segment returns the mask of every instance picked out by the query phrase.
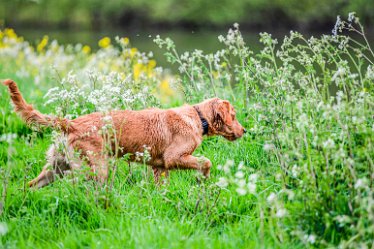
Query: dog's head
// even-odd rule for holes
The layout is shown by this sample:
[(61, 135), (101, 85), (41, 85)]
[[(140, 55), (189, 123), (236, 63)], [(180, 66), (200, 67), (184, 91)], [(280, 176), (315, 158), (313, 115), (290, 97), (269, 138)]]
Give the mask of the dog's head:
[(234, 107), (230, 103), (230, 102), (226, 100), (222, 100), (218, 98), (213, 98), (205, 102), (208, 108), (204, 108), (208, 113), (207, 114), (209, 125), (209, 131), (208, 135), (220, 135), (230, 141), (233, 141), (243, 136), (246, 131), (242, 125), (238, 121), (236, 118), (236, 113)]

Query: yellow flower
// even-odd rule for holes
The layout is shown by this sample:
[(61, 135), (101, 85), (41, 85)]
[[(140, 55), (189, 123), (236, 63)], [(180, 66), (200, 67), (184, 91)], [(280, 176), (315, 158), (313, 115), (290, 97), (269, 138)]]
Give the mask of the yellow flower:
[(4, 30), (4, 35), (10, 38), (17, 38), (17, 36), (13, 29), (8, 28)]
[(148, 64), (148, 68), (151, 69), (155, 68), (157, 63), (156, 62), (156, 61), (152, 59), (153, 60), (149, 60)]
[(98, 43), (99, 47), (104, 48), (108, 48), (106, 47), (110, 46), (111, 42), (111, 39), (108, 37), (103, 37)]
[(147, 67), (147, 73), (148, 77), (152, 77), (154, 75), (153, 70), (156, 66), (156, 61), (154, 60), (149, 60)]
[(217, 79), (219, 77), (219, 73), (216, 71), (212, 71), (212, 75), (214, 79)]
[(140, 75), (143, 70), (143, 66), (144, 68), (143, 64), (139, 63), (138, 63), (134, 65), (133, 68), (133, 74), (134, 80), (137, 80), (140, 76)]
[(174, 95), (174, 91), (170, 87), (169, 81), (166, 79), (164, 79), (160, 84), (160, 88), (161, 96), (170, 96)]
[(224, 61), (222, 64), (221, 62), (221, 67), (225, 68), (227, 65), (226, 61), (225, 63)]
[(138, 51), (138, 49), (136, 48), (131, 48), (130, 53), (130, 57), (133, 58), (136, 54)]
[(0, 48), (4, 47), (2, 39), (3, 39), (4, 35), (4, 34), (0, 29)]
[(130, 42), (128, 37), (123, 37), (122, 39), (121, 37), (121, 41), (126, 47), (129, 43)]
[(47, 45), (48, 44), (48, 40), (49, 40), (48, 36), (44, 36), (43, 38), (37, 46), (37, 50), (38, 52), (42, 52)]
[(83, 53), (88, 54), (92, 51), (91, 50), (90, 46), (86, 45), (84, 47), (83, 45), (82, 51)]

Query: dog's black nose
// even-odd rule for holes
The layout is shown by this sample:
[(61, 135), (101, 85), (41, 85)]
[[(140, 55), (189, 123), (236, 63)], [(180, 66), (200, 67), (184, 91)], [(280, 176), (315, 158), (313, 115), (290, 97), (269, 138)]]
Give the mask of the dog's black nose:
[(243, 129), (244, 133), (246, 133), (248, 131), (245, 129)]

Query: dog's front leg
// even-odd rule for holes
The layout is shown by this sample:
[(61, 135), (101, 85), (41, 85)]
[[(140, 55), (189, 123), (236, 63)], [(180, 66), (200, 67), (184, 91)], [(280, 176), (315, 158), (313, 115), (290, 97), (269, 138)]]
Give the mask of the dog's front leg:
[(210, 160), (204, 157), (196, 157), (191, 155), (197, 146), (197, 144), (193, 141), (187, 141), (183, 138), (181, 138), (182, 141), (176, 140), (169, 147), (165, 152), (164, 155), (165, 168), (170, 170), (175, 169), (193, 169), (198, 170), (203, 173), (204, 177), (208, 177), (210, 173), (211, 164)]
[(169, 174), (169, 171), (167, 169), (163, 168), (161, 168), (153, 167), (154, 179), (156, 184), (161, 184), (162, 182), (160, 181), (162, 177), (168, 178)]
[(104, 184), (107, 180), (108, 176), (108, 163), (107, 159), (103, 156), (97, 156), (89, 158), (89, 164), (91, 168), (94, 175), (94, 179), (100, 183), (100, 184)]
[(194, 169), (200, 171), (205, 177), (209, 177), (210, 172), (211, 164), (210, 160), (204, 157), (200, 157), (198, 158), (191, 155), (185, 155), (177, 157), (168, 159), (165, 166), (170, 170), (175, 169)]

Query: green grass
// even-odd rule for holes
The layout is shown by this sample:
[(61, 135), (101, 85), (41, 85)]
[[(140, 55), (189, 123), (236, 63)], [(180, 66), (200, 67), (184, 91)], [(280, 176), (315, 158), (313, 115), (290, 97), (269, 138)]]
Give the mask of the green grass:
[[(93, 182), (82, 180), (74, 184), (68, 180), (62, 179), (40, 190), (30, 190), (24, 186), (25, 182), (37, 176), (45, 162), (45, 153), (51, 143), (51, 134), (48, 129), (42, 133), (37, 133), (26, 126), (13, 111), (6, 89), (2, 86), (0, 103), (2, 112), (0, 118), (1, 127), (4, 133), (15, 133), (19, 136), (12, 145), (11, 152), (7, 143), (0, 142), (0, 156), (2, 167), (5, 167), (8, 160), (9, 174), (5, 207), (0, 220), (7, 223), (9, 232), (0, 239), (2, 246), (8, 248), (142, 248), (257, 248), (261, 245), (265, 248), (286, 248), (295, 243), (278, 243), (268, 231), (261, 231), (257, 202), (254, 198), (232, 196), (228, 190), (222, 192), (216, 206), (212, 206), (218, 191), (207, 186), (216, 182), (221, 173), (216, 166), (224, 163), (229, 159), (241, 161), (254, 168), (263, 168), (267, 167), (266, 171), (272, 172), (266, 163), (267, 159), (261, 147), (247, 137), (233, 143), (217, 137), (205, 140), (195, 153), (203, 155), (211, 159), (213, 166), (210, 179), (199, 183), (196, 172), (188, 171), (173, 171), (167, 184), (157, 187), (150, 176), (150, 169), (142, 165), (132, 165), (131, 176), (126, 163), (121, 163), (116, 176), (114, 187), (109, 196)], [(19, 85), (27, 100), (36, 86), (20, 81)], [(37, 109), (42, 109), (43, 98), (30, 100)], [(0, 78), (17, 78), (4, 72), (0, 72)], [(106, 207), (105, 198), (109, 198), (109, 206)], [(269, 182), (269, 188), (276, 187)]]
[[(337, 35), (306, 39), (301, 34), (293, 32), (280, 44), (265, 32), (259, 36), (264, 49), (254, 54), (245, 43), (237, 25), (224, 37), (218, 37), (226, 48), (213, 54), (205, 54), (201, 51), (179, 54), (173, 40), (156, 37), (155, 41), (166, 53), (167, 60), (179, 67), (180, 75), (169, 75), (154, 67), (155, 63), (120, 40), (93, 53), (85, 53), (80, 46), (63, 47), (55, 43), (39, 44), (39, 49), (34, 50), (9, 30), (3, 32), (5, 38), (0, 41), (0, 78), (12, 78), (17, 81), (26, 99), (42, 112), (72, 117), (99, 110), (104, 112), (113, 108), (142, 109), (151, 106), (172, 107), (181, 105), (184, 101), (195, 103), (213, 96), (229, 99), (236, 109), (238, 119), (249, 132), (244, 137), (234, 142), (229, 142), (219, 136), (206, 139), (194, 154), (203, 155), (212, 161), (211, 177), (205, 180), (195, 171), (173, 171), (164, 185), (158, 186), (154, 183), (150, 167), (133, 163), (130, 168), (124, 158), (113, 162), (118, 166), (113, 183), (103, 186), (87, 179), (79, 171), (40, 190), (25, 188), (25, 183), (38, 175), (45, 162), (45, 153), (55, 133), (49, 129), (36, 132), (26, 126), (13, 111), (5, 87), (0, 87), (0, 178), (2, 194), (0, 201), (0, 246), (7, 248), (251, 248), (369, 248), (373, 244), (374, 218), (374, 165), (373, 161), (374, 149), (374, 53), (358, 19), (352, 13), (348, 21), (338, 20), (335, 31), (345, 30), (363, 34), (361, 38)], [(16, 138), (4, 142), (5, 134), (17, 134)], [(43, 98), (49, 89), (54, 89), (47, 98)]]

